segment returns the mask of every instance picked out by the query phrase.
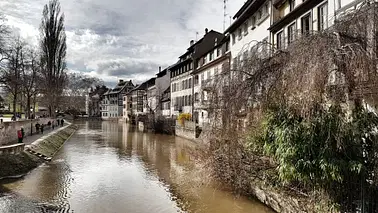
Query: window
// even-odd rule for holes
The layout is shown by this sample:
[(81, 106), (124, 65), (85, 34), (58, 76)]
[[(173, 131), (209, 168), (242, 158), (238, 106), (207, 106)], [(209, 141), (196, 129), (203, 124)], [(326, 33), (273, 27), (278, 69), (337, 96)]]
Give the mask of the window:
[(213, 59), (213, 52), (210, 52), (209, 57), (209, 61), (212, 61)]
[(190, 94), (188, 97), (188, 105), (191, 106), (192, 104), (192, 96)]
[(290, 0), (289, 5), (290, 3), (289, 7), (290, 5), (290, 11), (294, 10), (295, 6), (295, 0)]
[(236, 41), (235, 35), (233, 32), (232, 37), (232, 44), (235, 44), (235, 39)]
[(202, 81), (206, 80), (204, 78), (204, 73), (202, 73), (201, 76), (201, 81)]
[(198, 85), (199, 83), (199, 77), (197, 74), (194, 79), (194, 85)]
[(242, 37), (242, 29), (240, 27), (238, 30), (238, 39), (240, 40)]
[(218, 74), (219, 69), (218, 66), (214, 68), (214, 76), (217, 76)]
[(207, 57), (205, 57), (207, 56), (203, 57), (203, 64), (204, 64), (208, 63), (205, 61), (207, 61)]
[(289, 44), (293, 42), (295, 39), (296, 27), (296, 23), (291, 24), (288, 28), (288, 42)]
[(195, 103), (196, 102), (200, 101), (199, 100), (199, 93), (198, 92), (194, 94)]
[(327, 8), (327, 3), (324, 4), (318, 7), (318, 31), (322, 31), (327, 28), (327, 17), (328, 13)]
[(341, 0), (337, 0), (337, 4), (336, 9), (340, 9), (341, 7)]
[(311, 25), (310, 14), (307, 15), (303, 17), (302, 16), (301, 23), (301, 31), (303, 35), (307, 35), (309, 34), (311, 29)]
[(189, 86), (187, 87), (191, 88), (192, 86), (192, 79), (191, 78), (187, 81), (189, 82)]
[(225, 50), (226, 52), (229, 51), (229, 42), (226, 42), (226, 46)]
[(267, 15), (268, 15), (269, 11), (269, 6), (270, 5), (266, 4), (264, 6), (264, 14)]
[(244, 31), (244, 35), (247, 35), (248, 33), (248, 21), (245, 23), (244, 23), (243, 27)]
[(206, 79), (209, 79), (210, 77), (210, 72), (208, 70), (206, 73)]
[(282, 49), (284, 45), (284, 42), (283, 31), (282, 31), (278, 33), (277, 36), (276, 41), (277, 39), (277, 49)]
[(254, 15), (251, 19), (251, 23), (252, 31), (255, 27), (256, 23), (256, 18)]
[(217, 48), (217, 52), (216, 57), (219, 57), (221, 54), (221, 48)]
[(261, 9), (260, 9), (257, 14), (257, 18), (259, 21), (262, 17), (262, 13)]

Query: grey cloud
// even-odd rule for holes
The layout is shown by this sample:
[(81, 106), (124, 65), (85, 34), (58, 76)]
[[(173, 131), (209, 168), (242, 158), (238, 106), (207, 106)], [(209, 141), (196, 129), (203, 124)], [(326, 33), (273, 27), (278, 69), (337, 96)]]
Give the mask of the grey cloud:
[(141, 74), (141, 75), (145, 74), (154, 75), (158, 70), (159, 64), (156, 63), (151, 61), (140, 61), (124, 60), (120, 60), (118, 61), (108, 61), (99, 63), (97, 72), (100, 74), (103, 74), (111, 76), (132, 76), (137, 74)]
[[(222, 1), (206, 0), (74, 0), (60, 0), (62, 9), (65, 14), (65, 25), (67, 33), (67, 42), (68, 48), (67, 59), (69, 69), (90, 73), (94, 76), (104, 78), (104, 82), (115, 83), (121, 77), (126, 79), (133, 78), (140, 80), (152, 77), (157, 71), (159, 66), (166, 66), (176, 62), (178, 56), (182, 54), (188, 46), (190, 40), (196, 38), (196, 30), (202, 37), (205, 27), (221, 31), (223, 20)], [(43, 7), (49, 0), (0, 0), (0, 7), (5, 15), (38, 29), (41, 19)], [(244, 0), (233, 0), (232, 5), (238, 4), (240, 6), (234, 6), (235, 10), (241, 6)], [(21, 28), (23, 30), (22, 26), (13, 26)]]

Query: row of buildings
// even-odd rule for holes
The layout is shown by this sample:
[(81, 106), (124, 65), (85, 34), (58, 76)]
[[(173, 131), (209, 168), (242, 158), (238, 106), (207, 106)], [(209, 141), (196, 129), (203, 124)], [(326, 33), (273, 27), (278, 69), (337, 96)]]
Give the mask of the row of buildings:
[(365, 0), (248, 0), (235, 15), (233, 23), (222, 33), (206, 29), (202, 38), (196, 41), (191, 40), (188, 47), (178, 59), (176, 63), (164, 69), (159, 68), (157, 75), (139, 85), (135, 85), (130, 81), (120, 80), (117, 86), (105, 93), (101, 106), (101, 114), (103, 119), (117, 119), (121, 118), (128, 120), (135, 115), (154, 114), (158, 116), (172, 117), (177, 116), (181, 113), (188, 113), (192, 115), (193, 120), (201, 127), (208, 123), (208, 110), (209, 100), (207, 91), (209, 83), (220, 73), (230, 70), (238, 64), (242, 63), (251, 54), (258, 44), (265, 43), (271, 44), (274, 49), (283, 49), (292, 43), (298, 34), (306, 34), (312, 31), (320, 31), (332, 26), (343, 13), (356, 9)]

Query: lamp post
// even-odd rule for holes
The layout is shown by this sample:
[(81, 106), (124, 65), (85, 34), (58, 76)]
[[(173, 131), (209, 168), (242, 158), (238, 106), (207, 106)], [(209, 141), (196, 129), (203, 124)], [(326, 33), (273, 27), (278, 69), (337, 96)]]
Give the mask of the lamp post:
[[(29, 121), (30, 119), (31, 121), (31, 125), (30, 132), (31, 136), (33, 133), (32, 128), (33, 130), (33, 119), (31, 119), (30, 118), (29, 116)], [(33, 108), (30, 108), (30, 114), (31, 118), (33, 113)]]

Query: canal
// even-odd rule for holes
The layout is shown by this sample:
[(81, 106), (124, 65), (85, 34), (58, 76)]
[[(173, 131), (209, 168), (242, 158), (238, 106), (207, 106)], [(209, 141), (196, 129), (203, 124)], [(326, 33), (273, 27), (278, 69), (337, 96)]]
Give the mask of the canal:
[(0, 184), (0, 213), (11, 213), (63, 212), (92, 213), (169, 213), (173, 212), (224, 213), (262, 213), (271, 212), (268, 208), (255, 200), (242, 197), (236, 197), (232, 194), (216, 187), (214, 183), (204, 184), (200, 180), (204, 178), (193, 169), (193, 160), (189, 152), (192, 143), (181, 138), (171, 136), (137, 132), (133, 127), (126, 124), (111, 122), (82, 122), (78, 124), (80, 128), (58, 153), (51, 162), (45, 164), (34, 170), (22, 179), (15, 182), (4, 182)]

